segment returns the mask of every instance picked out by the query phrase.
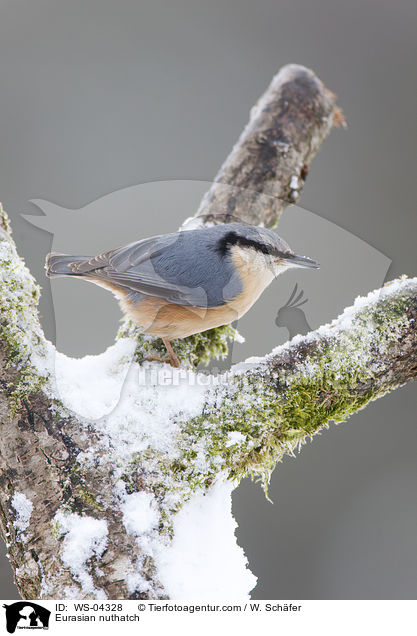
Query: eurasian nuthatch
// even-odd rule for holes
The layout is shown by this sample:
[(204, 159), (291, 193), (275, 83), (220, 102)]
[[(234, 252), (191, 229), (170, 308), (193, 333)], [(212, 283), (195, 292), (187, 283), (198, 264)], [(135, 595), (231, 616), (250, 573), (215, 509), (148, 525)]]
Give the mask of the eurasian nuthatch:
[(269, 229), (234, 222), (210, 227), (161, 235), (141, 240), (94, 257), (67, 255), (52, 253), (46, 257), (46, 276), (77, 276), (109, 289), (118, 299), (123, 312), (129, 315), (142, 331), (162, 338), (169, 354), (172, 366), (180, 365), (169, 343), (171, 339), (184, 337), (232, 322), (244, 315), (276, 276), (290, 267), (318, 268), (318, 263), (309, 258), (296, 255), (284, 240)]

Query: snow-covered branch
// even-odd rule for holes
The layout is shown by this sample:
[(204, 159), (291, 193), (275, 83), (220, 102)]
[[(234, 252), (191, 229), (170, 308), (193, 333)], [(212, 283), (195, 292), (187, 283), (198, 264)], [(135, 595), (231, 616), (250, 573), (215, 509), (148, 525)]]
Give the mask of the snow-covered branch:
[[(230, 510), (230, 493), (244, 474), (260, 475), (266, 484), (275, 462), (333, 419), (340, 421), (379, 396), (416, 376), (417, 280), (401, 279), (362, 299), (330, 325), (281, 347), (263, 359), (249, 361), (221, 377), (198, 373), (188, 368), (175, 369), (144, 360), (156, 342), (139, 335), (126, 323), (114, 345), (101, 355), (74, 361), (59, 353), (44, 337), (38, 317), (39, 288), (15, 250), (7, 215), (0, 209), (0, 524), (20, 592), (24, 598), (181, 598), (244, 597), (255, 583), (233, 534), (235, 526)], [(310, 162), (335, 120), (344, 121), (332, 95), (309, 69), (293, 65), (282, 69), (252, 112), (249, 123), (201, 205), (193, 224), (225, 222), (234, 215), (252, 223), (275, 224), (284, 205), (298, 199)], [(224, 350), (227, 327), (179, 341), (177, 354), (192, 365)]]
[[(205, 454), (208, 464), (204, 479), (209, 484), (220, 467), (233, 479), (248, 474), (261, 475), (266, 486), (270, 473), (284, 454), (289, 453), (332, 421), (341, 422), (374, 400), (417, 377), (417, 278), (411, 279), (404, 277), (389, 283), (364, 298), (360, 298), (336, 320), (304, 336), (298, 336), (264, 358), (252, 359), (233, 367), (225, 382), (208, 393), (202, 415), (188, 423), (187, 454), (198, 448), (202, 440), (206, 440)], [(192, 462), (187, 463), (187, 470), (193, 475)], [(215, 459), (210, 466), (210, 456)]]

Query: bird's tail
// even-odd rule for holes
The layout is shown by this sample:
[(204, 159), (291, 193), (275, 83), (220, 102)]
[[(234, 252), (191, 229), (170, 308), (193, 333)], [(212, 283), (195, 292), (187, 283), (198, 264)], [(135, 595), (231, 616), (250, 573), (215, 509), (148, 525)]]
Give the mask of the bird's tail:
[(85, 256), (78, 256), (55, 253), (51, 253), (47, 255), (45, 264), (46, 274), (48, 277), (80, 275), (80, 273), (73, 270), (72, 265), (78, 263), (88, 260), (91, 257)]

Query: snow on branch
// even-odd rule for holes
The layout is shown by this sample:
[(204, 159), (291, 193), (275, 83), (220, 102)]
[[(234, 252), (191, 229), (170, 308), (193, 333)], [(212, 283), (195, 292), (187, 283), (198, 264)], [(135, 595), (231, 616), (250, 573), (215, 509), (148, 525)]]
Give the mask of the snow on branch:
[[(262, 475), (266, 487), (270, 473), (284, 454), (290, 453), (332, 421), (341, 422), (377, 398), (417, 377), (417, 278), (411, 279), (404, 277), (389, 283), (365, 297), (360, 297), (333, 322), (303, 336), (297, 336), (291, 341), (277, 348), (264, 358), (254, 358), (233, 367), (227, 381), (208, 394), (202, 416), (186, 424), (190, 433), (186, 451), (191, 454), (194, 447), (198, 448), (201, 439), (209, 440), (205, 456), (215, 456), (213, 464), (203, 477), (209, 484), (219, 467), (232, 478), (239, 478), (247, 474)], [(208, 421), (216, 432), (207, 436)], [(216, 448), (222, 448), (221, 461), (216, 453)]]

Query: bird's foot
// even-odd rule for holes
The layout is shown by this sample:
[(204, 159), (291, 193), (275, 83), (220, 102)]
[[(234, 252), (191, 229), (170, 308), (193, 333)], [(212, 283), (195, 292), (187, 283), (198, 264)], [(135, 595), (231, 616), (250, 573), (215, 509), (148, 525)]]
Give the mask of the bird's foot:
[(177, 358), (174, 353), (174, 358), (155, 355), (151, 355), (146, 357), (147, 362), (148, 361), (155, 361), (163, 363), (168, 363), (173, 367), (178, 368), (180, 365), (178, 358)]
[(180, 362), (173, 350), (171, 344), (169, 340), (165, 338), (162, 338), (164, 344), (166, 348), (169, 357), (165, 357), (156, 355), (151, 355), (147, 357), (147, 360), (160, 362), (167, 363), (171, 364), (172, 367), (179, 368), (180, 366)]

